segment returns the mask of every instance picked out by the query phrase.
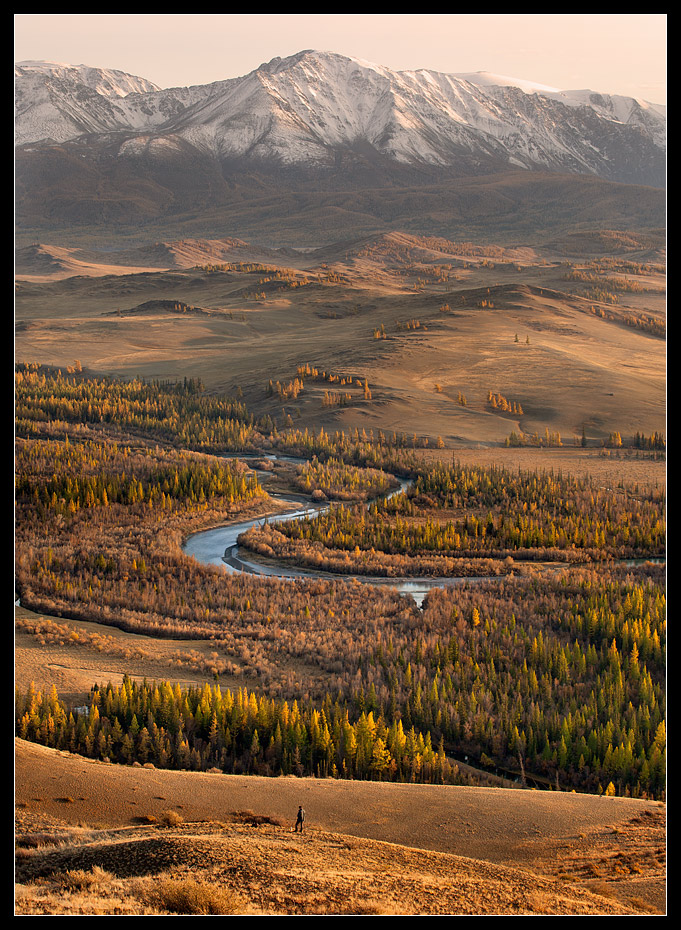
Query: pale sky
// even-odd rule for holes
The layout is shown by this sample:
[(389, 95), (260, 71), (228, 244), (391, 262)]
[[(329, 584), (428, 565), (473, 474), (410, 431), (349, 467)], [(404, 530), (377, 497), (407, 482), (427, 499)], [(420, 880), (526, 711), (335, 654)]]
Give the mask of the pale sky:
[(657, 104), (666, 104), (666, 64), (667, 14), (153, 14), (14, 14), (15, 61), (46, 60), (121, 70), (147, 79), (161, 87), (197, 85), (244, 75), (275, 57), (285, 57), (306, 49), (336, 52), (399, 70), (427, 69), (449, 73), (488, 71), (563, 89), (585, 89), (637, 97)]

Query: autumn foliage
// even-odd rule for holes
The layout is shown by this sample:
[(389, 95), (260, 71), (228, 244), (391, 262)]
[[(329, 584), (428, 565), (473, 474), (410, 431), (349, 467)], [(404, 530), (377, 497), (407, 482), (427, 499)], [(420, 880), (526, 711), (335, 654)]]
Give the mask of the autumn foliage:
[[(404, 780), (457, 781), (463, 777), (455, 761), (467, 757), (481, 768), (544, 787), (624, 794), (664, 798), (666, 762), (665, 709), (666, 634), (664, 569), (649, 562), (625, 566), (623, 558), (664, 555), (664, 499), (658, 490), (596, 488), (592, 482), (546, 472), (510, 474), (503, 469), (420, 463), (395, 440), (294, 432), (267, 435), (271, 445), (319, 457), (300, 477), (318, 488), (378, 481), (369, 468), (413, 477), (409, 491), (369, 505), (336, 505), (317, 519), (278, 526), (285, 540), (324, 555), (339, 551), (357, 573), (363, 559), (428, 560), (435, 566), (461, 558), (498, 577), (449, 583), (430, 592), (421, 609), (391, 587), (332, 577), (289, 580), (227, 573), (183, 555), (181, 542), (191, 531), (266, 511), (271, 504), (254, 474), (234, 454), (263, 436), (262, 429), (239, 404), (205, 395), (198, 386), (105, 383), (24, 366), (17, 375), (15, 584), (22, 605), (49, 616), (82, 619), (158, 637), (212, 641), (211, 686), (182, 692), (166, 683), (94, 687), (86, 712), (65, 707), (55, 694), (22, 693), (17, 696), (17, 735), (113, 761), (270, 774), (286, 773)], [(516, 570), (550, 559), (553, 572)], [(248, 689), (227, 684), (236, 677), (249, 681)]]

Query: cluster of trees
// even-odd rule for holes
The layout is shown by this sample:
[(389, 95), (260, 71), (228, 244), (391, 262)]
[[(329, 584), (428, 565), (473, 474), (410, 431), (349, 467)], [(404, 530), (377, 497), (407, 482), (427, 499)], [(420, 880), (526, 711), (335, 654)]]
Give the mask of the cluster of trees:
[(322, 401), (322, 407), (344, 407), (353, 404), (353, 395), (348, 392), (339, 392), (335, 391), (329, 392), (328, 390), (324, 392), (324, 394)]
[(194, 270), (201, 271), (207, 273), (225, 273), (229, 272), (240, 273), (253, 274), (257, 273), (261, 274), (276, 270), (274, 268), (257, 263), (234, 262), (236, 263), (225, 262), (227, 263), (207, 263), (194, 266)]
[(368, 390), (368, 383), (366, 378), (362, 379), (356, 376), (323, 370), (307, 363), (297, 367), (297, 377), (302, 380), (306, 379), (316, 381), (326, 382), (343, 387), (352, 387), (353, 385), (366, 391)]
[(86, 378), (80, 373), (64, 374), (60, 371), (48, 371), (37, 365), (24, 364), (17, 366), (15, 381), (16, 435), (26, 437), (35, 435), (38, 424), (50, 423), (53, 429), (64, 431), (62, 424), (110, 424), (128, 432), (184, 448), (216, 454), (228, 452), (254, 450), (262, 441), (262, 431), (267, 424), (257, 422), (242, 402), (232, 398), (209, 396), (198, 379), (186, 379), (182, 382), (147, 382), (137, 379), (126, 382), (103, 378)]
[(527, 446), (552, 448), (562, 446), (561, 434), (557, 431), (550, 431), (547, 426), (543, 435), (540, 435), (536, 432), (532, 434), (518, 433), (513, 429), (505, 441), (506, 447), (523, 447)]
[(47, 440), (18, 440), (16, 450), (16, 503), (21, 508), (30, 503), (39, 518), (51, 519), (58, 514), (71, 515), (82, 509), (113, 504), (139, 504), (169, 512), (180, 504), (185, 508), (196, 508), (215, 501), (228, 507), (267, 497), (254, 472), (250, 472), (237, 460), (219, 460), (187, 453), (166, 453), (157, 448), (133, 452), (130, 447), (96, 441), (70, 442), (67, 437), (63, 443)]
[(258, 284), (262, 285), (274, 282), (279, 284), (283, 287), (289, 287), (293, 288), (308, 285), (311, 280), (308, 276), (302, 275), (294, 270), (277, 268), (272, 270), (269, 274), (259, 280)]
[(611, 432), (603, 444), (607, 448), (614, 448), (619, 449), (626, 446), (634, 449), (658, 452), (664, 452), (666, 449), (666, 442), (663, 435), (657, 431), (650, 435), (646, 435), (637, 431), (631, 439), (632, 440), (624, 441), (620, 431)]
[(267, 396), (277, 396), (282, 399), (296, 399), (304, 388), (304, 381), (297, 377), (286, 384), (282, 384), (278, 379), (275, 383), (272, 379), (269, 379), (266, 391)]
[(481, 781), (464, 775), (446, 757), (442, 744), (434, 749), (430, 734), (405, 728), (398, 718), (389, 725), (371, 710), (351, 714), (347, 707), (327, 696), (317, 707), (314, 703), (270, 699), (245, 688), (223, 690), (219, 684), (184, 689), (165, 683), (132, 682), (126, 675), (121, 686), (93, 687), (87, 709), (70, 713), (59, 699), (55, 687), (46, 695), (31, 686), (26, 693), (16, 692), (16, 727), (18, 736), (52, 747), (122, 764), (150, 764), (162, 768), (201, 770), (217, 769), (228, 773), (270, 775), (304, 775), (428, 783), (466, 784)]
[(312, 275), (306, 275), (291, 269), (270, 269), (266, 275), (258, 280), (257, 285), (260, 289), (254, 291), (247, 289), (240, 290), (235, 296), (240, 296), (247, 299), (266, 300), (268, 296), (286, 290), (304, 287), (345, 284), (349, 283), (347, 277), (338, 272), (327, 269), (322, 272)]
[(391, 489), (398, 486), (397, 479), (383, 471), (371, 468), (360, 468), (348, 465), (338, 458), (332, 458), (321, 463), (317, 457), (297, 467), (295, 481), (298, 487), (306, 493), (321, 492), (326, 498), (334, 500), (364, 500), (384, 494)]
[(376, 431), (372, 429), (336, 430), (331, 434), (322, 427), (318, 431), (294, 427), (284, 432), (274, 431), (271, 438), (273, 447), (282, 454), (311, 459), (316, 456), (321, 461), (336, 457), (349, 464), (366, 467), (373, 467), (404, 476), (414, 473), (418, 466), (415, 456), (408, 451), (414, 448), (414, 440), (403, 433), (384, 434), (381, 430)]
[(661, 275), (665, 274), (665, 266), (661, 264), (636, 262), (631, 260), (609, 257), (603, 257), (588, 263), (588, 267), (594, 269), (595, 271), (622, 274), (630, 274), (642, 276)]
[[(427, 252), (438, 252), (445, 256), (460, 256), (491, 257), (501, 259), (506, 255), (506, 251), (502, 246), (476, 244), (472, 242), (454, 242), (441, 237), (425, 236), (410, 236), (408, 241), (397, 238), (382, 236), (355, 251), (358, 257), (379, 258), (383, 260), (389, 258), (397, 265), (410, 265), (416, 268), (424, 269), (424, 257)], [(435, 268), (452, 269), (450, 264), (441, 265), (437, 262)], [(353, 258), (353, 253), (346, 255), (346, 260)]]
[(609, 292), (617, 291), (637, 293), (644, 293), (652, 289), (643, 286), (639, 282), (629, 280), (625, 277), (615, 277), (609, 276), (599, 273), (594, 274), (585, 270), (580, 270), (576, 269), (569, 272), (564, 276), (564, 280), (583, 282), (589, 284), (595, 284), (600, 292), (606, 290)]
[(505, 396), (498, 392), (493, 392), (489, 390), (487, 401), (490, 407), (494, 410), (519, 416), (523, 415), (523, 409), (521, 404), (516, 401), (509, 401)]
[[(361, 572), (366, 553), (385, 553), (413, 558), (435, 554), (452, 558), (506, 558), (540, 560), (570, 557), (585, 560), (661, 556), (665, 550), (664, 502), (662, 492), (637, 496), (597, 486), (592, 481), (546, 472), (512, 473), (504, 469), (437, 463), (422, 468), (407, 492), (373, 503), (367, 512), (363, 507), (336, 506), (319, 515), (277, 524), (277, 534), (324, 549), (355, 552), (356, 570)], [(454, 519), (442, 519), (442, 510), (458, 514)], [(408, 563), (402, 573), (410, 573)]]
[(653, 434), (647, 436), (637, 431), (633, 438), (632, 446), (636, 449), (662, 451), (666, 450), (666, 442), (664, 436), (656, 430)]
[(415, 456), (409, 454), (409, 450), (428, 448), (429, 438), (394, 432), (388, 435), (381, 430), (368, 429), (339, 430), (329, 433), (322, 426), (317, 433), (305, 427), (288, 429), (284, 432), (275, 431), (272, 436), (272, 445), (283, 454), (310, 458), (316, 455), (321, 459), (338, 456), (348, 463), (380, 468), (402, 476), (416, 473), (419, 466)]
[[(297, 376), (286, 384), (269, 379), (266, 391), (267, 396), (277, 396), (282, 399), (296, 399), (305, 388), (305, 379), (326, 382), (336, 385), (342, 388), (358, 388), (362, 390), (362, 397), (366, 400), (371, 400), (372, 395), (366, 378), (362, 380), (348, 375), (342, 375), (320, 370), (308, 364), (297, 368)], [(348, 391), (330, 391), (326, 390), (324, 394), (323, 405), (328, 406), (344, 405), (352, 403), (357, 397)]]
[(263, 275), (257, 283), (261, 284), (276, 283), (284, 286), (295, 287), (315, 282), (322, 283), (347, 283), (347, 277), (339, 272), (328, 269), (324, 264), (320, 267), (324, 270), (313, 275), (306, 275), (294, 269), (263, 265), (259, 263), (240, 262), (208, 263), (194, 266), (194, 270), (210, 274), (218, 273), (255, 274)]
[(592, 305), (590, 308), (591, 313), (603, 319), (625, 325), (644, 332), (663, 338), (666, 336), (666, 325), (664, 320), (654, 317), (649, 314), (616, 313), (609, 311), (602, 307), (596, 307)]

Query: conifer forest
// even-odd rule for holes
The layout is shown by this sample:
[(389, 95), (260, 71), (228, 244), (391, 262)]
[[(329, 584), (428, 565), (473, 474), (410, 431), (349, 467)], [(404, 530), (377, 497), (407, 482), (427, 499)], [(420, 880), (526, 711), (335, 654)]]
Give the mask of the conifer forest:
[[(200, 663), (191, 643), (210, 639), (213, 650), (202, 687), (185, 687), (165, 681), (93, 682), (86, 707), (70, 707), (55, 690), (16, 692), (16, 735), (45, 745), (123, 764), (150, 762), (163, 768), (458, 784), (485, 783), (486, 773), (538, 788), (663, 799), (666, 791), (666, 693), (665, 492), (661, 487), (606, 486), (547, 467), (526, 471), (459, 463), (454, 451), (427, 458), (411, 436), (302, 430), (253, 416), (242, 401), (209, 394), (196, 379), (175, 383), (93, 379), (82, 373), (21, 364), (15, 372), (15, 582), (17, 599), (43, 619), (17, 621), (24, 633), (79, 645), (62, 620), (92, 620), (105, 638), (110, 627), (187, 642), (177, 664)], [(260, 517), (238, 545), (253, 558), (300, 571), (296, 577), (258, 575), (200, 563), (182, 551), (187, 537), (208, 527)], [(304, 459), (290, 468), (290, 490), (326, 505), (299, 520), (268, 521), (276, 509), (258, 463), (268, 454)], [(435, 581), (421, 604), (400, 593), (390, 580), (417, 576)], [(664, 440), (621, 437), (639, 455), (658, 454)]]

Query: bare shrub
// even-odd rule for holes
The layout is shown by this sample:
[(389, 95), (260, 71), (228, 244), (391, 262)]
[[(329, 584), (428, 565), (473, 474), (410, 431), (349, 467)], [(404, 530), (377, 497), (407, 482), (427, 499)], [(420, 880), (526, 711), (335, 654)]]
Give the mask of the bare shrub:
[(97, 888), (98, 889), (114, 880), (111, 874), (99, 866), (95, 865), (90, 870), (76, 869), (65, 872), (61, 880), (62, 886), (72, 891), (84, 891)]
[(185, 915), (218, 915), (238, 913), (242, 905), (237, 897), (230, 889), (185, 878), (185, 879), (170, 879), (159, 882), (148, 893), (149, 902), (159, 909)]
[(233, 822), (253, 826), (258, 826), (267, 824), (275, 826), (283, 826), (284, 822), (280, 818), (257, 814), (250, 810), (235, 811), (230, 814), (229, 819)]
[(182, 816), (176, 811), (171, 809), (163, 812), (158, 821), (164, 826), (171, 827), (178, 826), (184, 822)]

